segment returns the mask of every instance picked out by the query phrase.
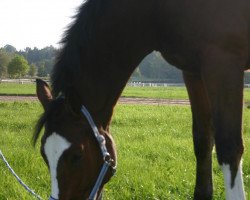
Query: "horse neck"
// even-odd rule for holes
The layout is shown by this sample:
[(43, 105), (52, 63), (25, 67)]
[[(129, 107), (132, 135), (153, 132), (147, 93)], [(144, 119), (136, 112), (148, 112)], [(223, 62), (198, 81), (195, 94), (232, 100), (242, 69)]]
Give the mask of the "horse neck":
[(83, 76), (75, 86), (83, 104), (87, 107), (97, 123), (102, 125), (104, 129), (107, 128), (111, 119), (113, 112), (113, 110), (130, 76), (143, 58), (148, 52), (141, 51), (139, 52), (134, 52), (134, 57), (132, 58), (125, 54), (117, 60), (113, 60), (109, 56), (110, 60), (106, 61), (108, 59), (104, 56), (98, 56), (98, 52), (94, 54), (98, 58), (91, 58), (92, 62), (86, 65), (83, 71)]
[[(65, 68), (64, 72), (60, 72), (61, 68), (60, 63), (56, 74), (53, 79), (56, 84), (54, 86), (55, 91), (63, 91), (63, 87), (55, 82), (61, 82), (64, 86), (74, 81), (73, 85), (81, 99), (81, 103), (84, 104), (97, 121), (107, 126), (111, 118), (114, 107), (131, 74), (143, 58), (154, 49), (155, 43), (155, 25), (154, 10), (149, 11), (146, 9), (141, 9), (144, 13), (140, 15), (137, 14), (140, 4), (133, 6), (133, 10), (124, 8), (115, 4), (104, 4), (100, 12), (101, 17), (93, 17), (97, 12), (93, 7), (98, 7), (95, 1), (88, 1), (81, 11), (76, 22), (71, 28), (66, 39), (66, 46), (61, 57), (62, 61), (61, 63)], [(151, 8), (155, 1), (147, 1), (147, 8)], [(130, 10), (130, 14), (124, 16), (124, 10)], [(125, 0), (123, 5), (128, 5)], [(115, 12), (118, 16), (114, 17)], [(76, 69), (72, 70), (71, 66)], [(137, 20), (134, 20), (135, 15)]]
[(98, 72), (91, 75), (86, 75), (89, 77), (80, 80), (81, 83), (76, 86), (79, 95), (82, 103), (87, 108), (94, 118), (96, 123), (99, 124), (105, 128), (107, 127), (111, 119), (114, 107), (119, 98), (122, 91), (126, 84), (127, 80), (129, 76), (120, 76), (114, 73), (111, 75), (114, 77), (106, 77), (102, 72)]

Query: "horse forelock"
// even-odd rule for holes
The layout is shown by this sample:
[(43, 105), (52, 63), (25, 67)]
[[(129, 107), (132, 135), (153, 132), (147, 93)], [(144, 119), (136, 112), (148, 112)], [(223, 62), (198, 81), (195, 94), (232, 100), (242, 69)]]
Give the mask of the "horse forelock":
[(35, 145), (38, 139), (43, 127), (44, 127), (46, 123), (55, 111), (56, 110), (60, 107), (61, 107), (62, 104), (64, 100), (59, 98), (60, 99), (56, 99), (51, 102), (48, 109), (42, 114), (37, 123), (35, 127), (35, 129), (32, 140), (35, 147)]

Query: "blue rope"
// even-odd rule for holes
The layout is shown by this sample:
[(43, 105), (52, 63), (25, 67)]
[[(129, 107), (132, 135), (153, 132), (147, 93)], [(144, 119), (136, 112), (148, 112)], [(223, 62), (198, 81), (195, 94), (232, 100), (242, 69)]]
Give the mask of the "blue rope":
[(25, 184), (18, 176), (11, 167), (5, 158), (1, 150), (0, 151), (0, 156), (2, 160), (3, 160), (7, 167), (17, 180), (27, 191), (37, 198), (37, 199), (42, 200), (42, 198), (38, 195)]

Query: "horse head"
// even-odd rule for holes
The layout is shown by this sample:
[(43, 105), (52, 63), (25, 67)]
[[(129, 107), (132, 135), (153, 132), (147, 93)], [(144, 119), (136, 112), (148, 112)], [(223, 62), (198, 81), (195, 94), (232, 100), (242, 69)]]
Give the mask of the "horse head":
[[(92, 127), (81, 112), (81, 105), (76, 96), (71, 93), (61, 97), (54, 99), (49, 88), (48, 84), (41, 80), (37, 80), (37, 95), (45, 111), (37, 125), (36, 133), (34, 135), (34, 143), (38, 139), (39, 133), (44, 125), (45, 130), (41, 140), (41, 154), (49, 169), (51, 178), (51, 195), (50, 199), (69, 200), (78, 200), (89, 199), (89, 196), (98, 178), (104, 162), (102, 153), (98, 142), (94, 136)], [(100, 136), (105, 138), (105, 144), (106, 148), (109, 153), (115, 167), (116, 155), (113, 139), (110, 134), (101, 127), (97, 127)], [(112, 167), (109, 167), (96, 192), (94, 199), (101, 199), (104, 184), (108, 182), (112, 175)]]

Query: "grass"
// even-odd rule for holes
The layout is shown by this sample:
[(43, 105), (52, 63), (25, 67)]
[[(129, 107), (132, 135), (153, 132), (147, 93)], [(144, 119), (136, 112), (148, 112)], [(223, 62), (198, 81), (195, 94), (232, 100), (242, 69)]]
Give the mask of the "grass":
[[(15, 102), (13, 103), (0, 103), (0, 110), (1, 108), (0, 117), (0, 148), (3, 152), (10, 163), (16, 172), (23, 180), (27, 184), (40, 194), (45, 197), (48, 193), (49, 189), (49, 179), (46, 167), (43, 163), (41, 156), (39, 154), (39, 148), (33, 149), (30, 140), (33, 127), (38, 115), (41, 111), (40, 105), (37, 103), (19, 103)], [(9, 172), (5, 166), (3, 162), (0, 162), (0, 175), (1, 179), (0, 184), (0, 200), (29, 199), (33, 199), (19, 184)]]
[(127, 97), (137, 97), (150, 98), (169, 99), (187, 99), (188, 97), (187, 92), (185, 87), (137, 87), (127, 86), (124, 91), (123, 90), (122, 96)]
[[(188, 97), (187, 92), (185, 87), (137, 87), (127, 86), (124, 90), (122, 94), (122, 96), (127, 97), (136, 97), (149, 98), (170, 99), (188, 99)], [(6, 94), (15, 95), (35, 95), (35, 84), (27, 84), (5, 83), (1, 83), (0, 86), (0, 95), (8, 95)], [(245, 88), (244, 93), (244, 97), (245, 101), (250, 103), (250, 90), (249, 88)]]
[[(192, 199), (195, 176), (195, 159), (192, 146), (191, 127), (191, 115), (189, 106), (168, 106), (118, 105), (113, 120), (111, 130), (117, 144), (118, 156), (118, 171), (116, 175), (105, 188), (105, 200), (135, 200), (139, 199), (156, 200), (160, 199), (181, 200)], [(41, 106), (36, 102), (29, 102), (21, 103), (16, 102), (12, 103), (0, 103), (0, 148), (4, 153), (12, 166), (21, 178), (40, 195), (46, 199), (50, 192), (50, 182), (47, 169), (39, 153), (39, 147), (33, 148), (30, 141), (33, 126), (38, 116), (42, 111)], [(18, 184), (6, 168), (4, 164), (0, 160), (0, 200), (12, 200), (21, 199), (30, 200), (34, 199)], [(244, 164), (245, 190), (249, 192), (250, 188), (250, 110), (245, 108), (244, 123), (244, 134), (246, 150), (244, 156)], [(214, 179), (214, 199), (219, 200), (224, 199), (224, 191), (221, 171), (216, 161), (216, 157), (214, 153), (214, 165), (213, 169)], [(250, 193), (248, 193), (248, 200), (250, 199)]]
[(35, 95), (36, 87), (35, 89), (35, 84), (29, 83), (30, 84), (25, 83), (27, 84), (8, 83), (0, 83), (0, 95), (8, 95), (6, 94), (13, 95)]
[[(187, 99), (187, 93), (185, 88), (183, 87), (135, 87), (127, 86), (123, 92), (122, 96), (127, 97), (139, 97), (150, 98), (181, 99)], [(35, 84), (27, 84), (7, 83), (1, 83), (0, 86), (0, 96), (1, 94), (20, 95), (24, 94), (27, 95), (35, 95), (36, 87), (35, 89)]]

